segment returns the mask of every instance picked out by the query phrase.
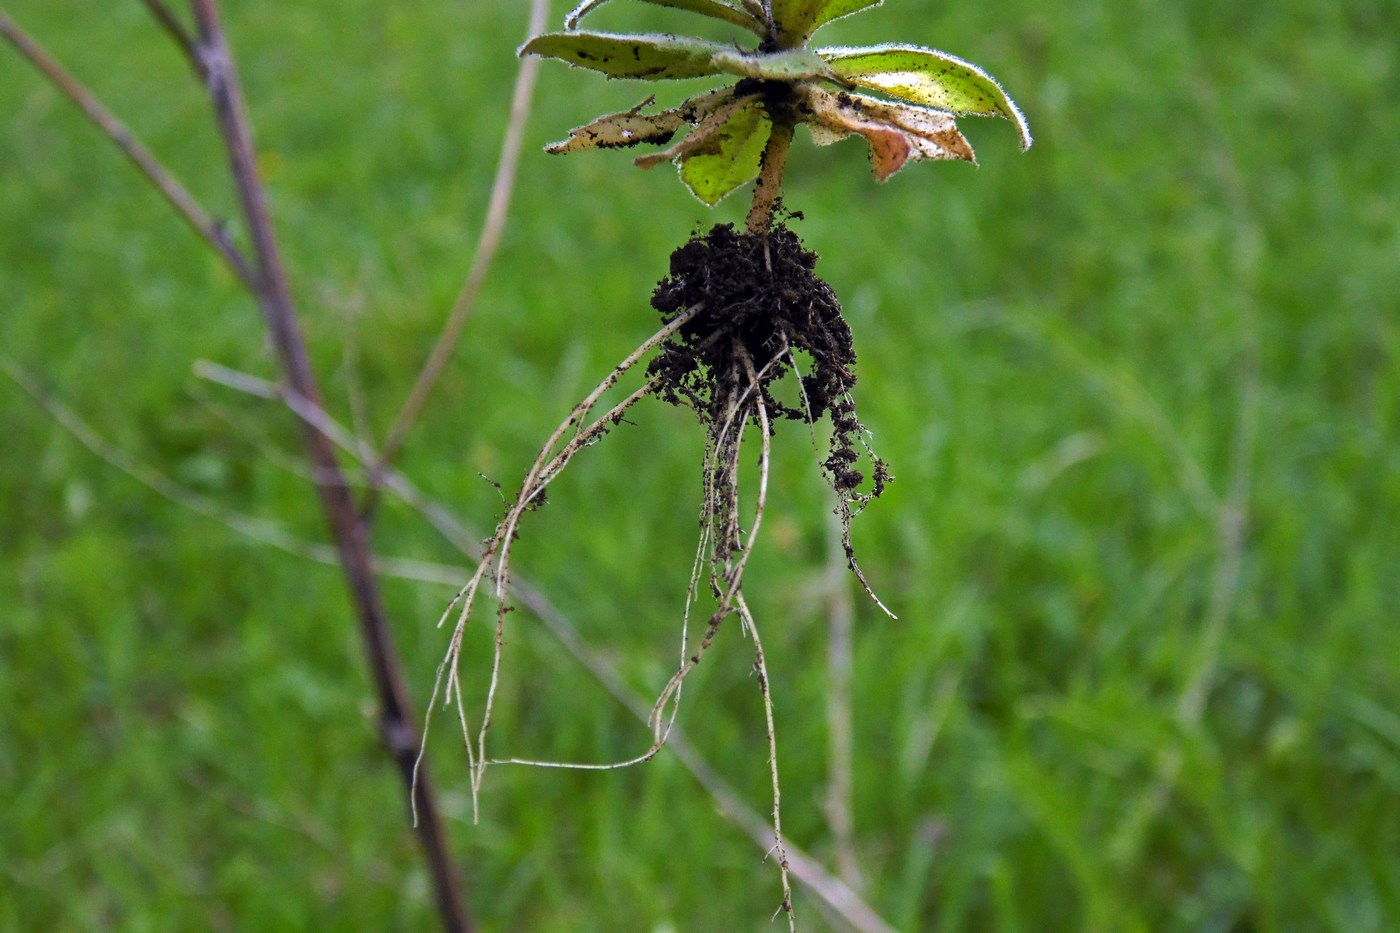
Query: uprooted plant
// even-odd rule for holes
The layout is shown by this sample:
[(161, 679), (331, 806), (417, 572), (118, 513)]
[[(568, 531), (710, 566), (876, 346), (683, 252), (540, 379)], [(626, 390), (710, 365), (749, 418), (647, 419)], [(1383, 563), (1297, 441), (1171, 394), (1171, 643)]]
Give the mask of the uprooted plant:
[[(734, 78), (732, 85), (653, 112), (653, 96), (628, 110), (599, 117), (548, 148), (553, 153), (654, 144), (666, 147), (635, 159), (641, 168), (674, 161), (682, 180), (699, 199), (712, 206), (740, 186), (757, 179), (744, 231), (725, 224), (693, 237), (672, 254), (670, 270), (651, 298), (664, 324), (579, 402), (546, 442), (490, 539), (475, 573), (443, 615), (457, 619), (433, 694), (456, 706), (466, 740), (474, 801), (488, 766), (494, 762), (602, 769), (638, 764), (660, 751), (676, 718), (682, 686), (732, 615), (751, 639), (765, 712), (772, 784), (774, 844), (790, 927), (795, 924), (781, 826), (775, 733), (767, 667), (757, 626), (743, 593), (743, 578), (766, 508), (772, 434), (781, 419), (811, 425), (829, 417), (832, 435), (821, 468), (835, 493), (846, 559), (862, 587), (886, 613), (858, 566), (851, 543), (851, 518), (884, 490), (890, 472), (868, 447), (851, 392), (856, 378), (851, 334), (832, 289), (814, 273), (816, 258), (776, 216), (787, 154), (798, 123), (806, 123), (819, 146), (856, 134), (866, 138), (874, 176), (883, 182), (912, 160), (975, 159), (954, 118), (969, 115), (1004, 117), (1017, 125), (1023, 148), (1032, 142), (1024, 118), (999, 85), (978, 67), (944, 53), (913, 46), (810, 48), (811, 34), (830, 21), (880, 4), (875, 0), (645, 0), (722, 20), (757, 36), (755, 48), (668, 35), (618, 35), (578, 30), (579, 21), (608, 0), (586, 0), (566, 19), (566, 31), (537, 36), (519, 50), (622, 78), (654, 81), (716, 75)], [(525, 513), (544, 505), (547, 488), (577, 454), (616, 426), (634, 405), (650, 395), (692, 409), (706, 431), (700, 537), (683, 616), (680, 660), (651, 712), (652, 743), (629, 761), (590, 765), (491, 758), (486, 753), (510, 600), (511, 552)], [(496, 603), (494, 651), (481, 719), (473, 738), (463, 701), (459, 667), (466, 624), (484, 585)], [(758, 486), (747, 522), (741, 521), (741, 450), (750, 426), (759, 437)], [(595, 418), (601, 398), (654, 350), (643, 384)], [(714, 605), (693, 645), (688, 621), (703, 579)], [(791, 374), (798, 402), (781, 402), (773, 386)]]

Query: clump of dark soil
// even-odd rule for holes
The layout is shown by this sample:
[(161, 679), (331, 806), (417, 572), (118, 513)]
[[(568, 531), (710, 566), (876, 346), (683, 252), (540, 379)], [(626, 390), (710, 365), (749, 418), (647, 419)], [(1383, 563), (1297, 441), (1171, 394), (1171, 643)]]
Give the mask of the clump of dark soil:
[[(671, 255), (669, 275), (656, 286), (651, 304), (668, 323), (688, 308), (701, 304), (702, 310), (665, 343), (647, 372), (662, 381), (656, 393), (671, 403), (691, 407), (710, 429), (729, 418), (757, 423), (759, 402), (773, 415), (813, 423), (829, 413), (833, 428), (830, 452), (824, 464), (837, 491), (850, 498), (866, 478), (858, 468), (862, 430), (850, 392), (856, 381), (852, 336), (832, 288), (815, 274), (816, 254), (804, 248), (797, 235), (780, 223), (764, 235), (736, 231), (732, 225), (720, 225), (692, 238)], [(800, 378), (800, 407), (784, 404), (772, 395), (773, 384), (791, 371)], [(878, 497), (889, 477), (883, 461), (873, 457), (873, 488), (862, 499)], [(800, 352), (812, 362), (807, 375), (795, 374)]]

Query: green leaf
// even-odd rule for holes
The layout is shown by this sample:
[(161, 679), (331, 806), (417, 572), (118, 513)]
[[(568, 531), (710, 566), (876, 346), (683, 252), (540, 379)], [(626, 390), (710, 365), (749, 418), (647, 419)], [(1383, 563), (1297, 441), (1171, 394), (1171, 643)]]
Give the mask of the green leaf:
[(892, 45), (860, 48), (832, 48), (817, 50), (836, 74), (857, 85), (955, 114), (1004, 117), (1015, 123), (1021, 136), (1022, 148), (1029, 148), (1032, 138), (1023, 115), (995, 80), (975, 65), (938, 51), (923, 48)]
[(779, 48), (794, 48), (803, 46), (812, 33), (828, 22), (878, 5), (884, 0), (772, 0), (772, 13), (778, 28)]
[(828, 0), (818, 11), (814, 21), (813, 30), (833, 20), (846, 16), (880, 5), (884, 0)]
[(719, 130), (709, 135), (705, 142), (682, 156), (679, 172), (683, 181), (698, 198), (707, 205), (713, 206), (735, 189), (759, 175), (762, 155), (771, 131), (771, 123), (761, 101), (755, 100), (736, 110)]
[(613, 78), (661, 80), (697, 77), (722, 73), (712, 62), (718, 53), (731, 51), (731, 47), (723, 44), (665, 34), (645, 35), (619, 35), (586, 32), (547, 33), (530, 40), (517, 51), (521, 55), (531, 54), (560, 59), (577, 66), (601, 72)]
[(747, 53), (739, 50), (729, 49), (715, 54), (713, 61), (717, 68), (731, 75), (766, 80), (789, 82), (822, 78), (830, 80), (833, 76), (831, 70), (820, 56), (808, 49), (803, 48), (769, 53)]
[(779, 47), (784, 49), (803, 46), (816, 27), (818, 16), (823, 8), (832, 2), (843, 2), (843, 0), (772, 0), (771, 10), (777, 29)]
[[(749, 30), (762, 37), (765, 33), (764, 25), (746, 10), (724, 0), (643, 0), (657, 5), (685, 10), (725, 21)], [(565, 24), (567, 29), (574, 30), (582, 18), (610, 0), (585, 0), (566, 17)]]
[(546, 151), (555, 154), (598, 148), (624, 148), (646, 143), (665, 144), (683, 126), (700, 122), (712, 112), (733, 98), (732, 88), (725, 89), (689, 100), (678, 107), (653, 114), (641, 113), (656, 100), (651, 97), (629, 110), (602, 116), (583, 126), (572, 129), (568, 138), (547, 146)]

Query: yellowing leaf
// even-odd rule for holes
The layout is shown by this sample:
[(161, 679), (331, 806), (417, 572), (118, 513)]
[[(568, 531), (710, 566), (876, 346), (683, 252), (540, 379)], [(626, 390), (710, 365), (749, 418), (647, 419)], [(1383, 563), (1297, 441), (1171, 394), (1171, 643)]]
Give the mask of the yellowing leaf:
[[(954, 159), (976, 162), (972, 147), (957, 127), (955, 119), (948, 113), (907, 104), (886, 101), (860, 94), (834, 93), (808, 85), (799, 91), (813, 127), (814, 140), (824, 145), (833, 140), (828, 133), (844, 134), (859, 131), (857, 125), (881, 124), (908, 134), (917, 151), (916, 158), (934, 160)], [(830, 131), (818, 140), (817, 125)]]
[(668, 142), (677, 130), (686, 125), (700, 122), (717, 107), (729, 101), (733, 96), (732, 89), (727, 88), (711, 94), (689, 100), (678, 107), (652, 114), (641, 113), (655, 101), (653, 96), (630, 110), (598, 117), (588, 124), (572, 129), (568, 138), (547, 146), (546, 151), (555, 154), (598, 148), (624, 148), (646, 143), (663, 145)]
[(808, 85), (799, 90), (802, 107), (816, 143), (824, 146), (855, 132), (863, 136), (869, 145), (872, 168), (878, 181), (884, 181), (913, 159), (961, 159), (973, 162), (973, 151), (949, 114), (898, 104), (893, 104), (858, 95), (836, 94)]
[[(729, 22), (753, 32), (761, 37), (765, 34), (764, 25), (746, 10), (724, 0), (644, 0), (656, 5), (681, 9)], [(565, 24), (567, 29), (576, 30), (579, 20), (609, 0), (584, 0), (566, 17)]]
[(665, 162), (673, 161), (708, 143), (710, 137), (721, 131), (736, 112), (759, 100), (759, 96), (751, 94), (718, 102), (715, 106), (709, 107), (694, 129), (683, 138), (664, 150), (638, 157), (633, 161), (639, 168), (650, 168)]
[(721, 128), (707, 137), (703, 144), (694, 147), (682, 156), (679, 172), (682, 180), (701, 201), (711, 207), (735, 189), (759, 175), (762, 154), (771, 132), (771, 122), (760, 101), (754, 100), (735, 111)]
[(587, 32), (547, 33), (532, 39), (519, 49), (519, 55), (532, 54), (560, 59), (577, 66), (601, 72), (614, 78), (653, 79), (681, 79), (722, 73), (712, 62), (716, 54), (730, 51), (730, 47), (723, 44), (663, 34), (649, 35), (617, 35)]
[(818, 50), (835, 73), (857, 85), (958, 115), (1001, 116), (1015, 123), (1021, 136), (1023, 150), (1031, 145), (1032, 139), (1023, 115), (996, 81), (976, 66), (941, 52), (917, 47), (880, 46), (863, 48), (833, 48)]

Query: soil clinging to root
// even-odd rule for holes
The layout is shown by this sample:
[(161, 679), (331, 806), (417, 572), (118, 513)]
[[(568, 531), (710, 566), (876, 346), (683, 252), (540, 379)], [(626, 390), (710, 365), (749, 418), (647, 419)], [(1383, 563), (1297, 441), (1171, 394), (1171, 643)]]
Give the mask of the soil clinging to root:
[[(739, 406), (741, 413), (756, 424), (758, 400), (774, 415), (813, 424), (828, 412), (834, 429), (828, 458), (823, 463), (837, 492), (845, 498), (863, 502), (879, 496), (889, 476), (884, 463), (872, 455), (873, 481), (869, 494), (856, 495), (866, 476), (856, 467), (861, 458), (862, 430), (850, 392), (856, 381), (853, 338), (832, 288), (815, 274), (816, 254), (804, 248), (798, 236), (781, 223), (765, 234), (742, 233), (726, 223), (692, 238), (671, 255), (669, 275), (656, 287), (651, 303), (668, 323), (686, 309), (700, 304), (703, 309), (665, 343), (651, 364), (647, 374), (662, 379), (657, 394), (671, 403), (689, 406), (711, 429), (735, 413), (735, 393), (750, 388), (745, 375), (745, 356), (759, 377), (759, 397)], [(773, 383), (798, 366), (798, 351), (810, 358), (812, 371), (800, 377), (801, 407), (781, 403), (772, 393)]]

